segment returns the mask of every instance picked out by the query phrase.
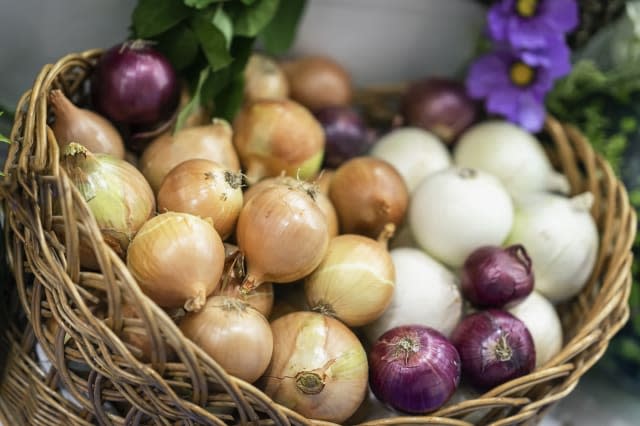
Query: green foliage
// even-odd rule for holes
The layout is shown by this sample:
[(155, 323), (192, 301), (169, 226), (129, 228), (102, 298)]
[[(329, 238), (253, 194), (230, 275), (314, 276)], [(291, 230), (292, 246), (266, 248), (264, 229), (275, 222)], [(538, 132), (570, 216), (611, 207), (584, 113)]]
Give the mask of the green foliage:
[[(139, 0), (132, 16), (133, 37), (153, 40), (158, 50), (164, 53), (188, 84), (194, 99), (203, 104), (214, 106), (216, 116), (231, 120), (240, 107), (244, 85), (243, 71), (256, 40), (260, 39), (270, 53), (281, 53), (287, 50), (293, 42), (297, 25), (306, 5), (306, 0)], [(181, 111), (176, 129), (180, 128), (188, 112), (196, 104), (192, 102)]]

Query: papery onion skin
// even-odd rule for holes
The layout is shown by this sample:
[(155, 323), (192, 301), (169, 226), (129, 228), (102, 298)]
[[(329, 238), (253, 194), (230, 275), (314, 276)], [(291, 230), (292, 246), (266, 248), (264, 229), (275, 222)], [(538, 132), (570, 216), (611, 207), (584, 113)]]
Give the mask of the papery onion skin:
[(440, 333), (431, 328), (417, 325), (408, 325), (394, 328), (383, 334), (373, 346), (369, 354), (370, 376), (370, 386), (377, 398), (397, 409), (407, 412), (417, 414), (430, 412), (444, 405), (454, 393), (460, 381), (461, 369), (461, 360), (456, 348)]
[(363, 155), (368, 151), (372, 144), (371, 138), (369, 137), (365, 123), (362, 117), (358, 111), (352, 107), (348, 106), (340, 106), (338, 107), (329, 107), (318, 110), (314, 114), (323, 127), (326, 141), (325, 152), (323, 164), (325, 167), (336, 168), (351, 158)]
[(242, 176), (238, 173), (228, 170), (218, 163), (209, 160), (199, 159), (192, 159), (184, 162), (172, 169), (164, 179), (157, 196), (159, 212), (171, 211), (189, 213), (205, 219), (211, 217), (214, 227), (223, 240), (229, 237), (233, 231), (239, 214), (243, 204), (242, 187)]
[[(63, 154), (61, 164), (71, 180), (86, 200), (107, 245), (111, 247), (120, 257), (124, 257), (132, 239), (143, 225), (155, 213), (155, 200), (150, 187), (140, 172), (127, 162), (107, 154), (98, 154), (94, 155), (81, 145), (74, 143), (70, 143)], [(100, 269), (92, 249), (86, 247), (81, 256), (81, 264), (90, 269)], [(81, 241), (81, 246), (89, 245)]]
[(229, 374), (251, 383), (257, 380), (268, 367), (273, 351), (273, 335), (269, 324), (263, 315), (238, 299), (221, 296), (215, 296), (208, 299), (201, 311), (187, 314), (180, 324), (180, 328), (184, 335), (198, 345), (226, 370)]
[(464, 296), (477, 307), (485, 308), (489, 307), (500, 308), (508, 304), (516, 303), (530, 294), (534, 286), (534, 279), (531, 260), (528, 255), (524, 246), (517, 244), (504, 249), (496, 246), (486, 246), (478, 248), (466, 259), (461, 272), (461, 286)]
[(265, 189), (249, 199), (241, 211), (236, 229), (237, 242), (246, 259), (248, 273), (243, 286), (248, 291), (264, 282), (289, 283), (302, 278), (309, 274), (319, 265), (327, 250), (329, 239), (326, 217), (309, 193), (294, 187), (277, 186)]
[(403, 223), (409, 202), (409, 195), (407, 187), (399, 173), (388, 163), (382, 160), (371, 157), (356, 157), (343, 164), (336, 172), (331, 182), (329, 195), (338, 215), (338, 220), (341, 227), (341, 233), (348, 233), (364, 235), (376, 239), (386, 224), (393, 223), (397, 228)]
[(185, 311), (197, 311), (202, 308), (206, 299), (217, 287), (223, 271), (225, 256), (222, 240), (210, 223), (193, 215), (182, 213), (168, 212), (157, 216), (145, 223), (131, 243), (127, 256), (127, 266), (143, 292), (160, 306), (168, 308), (184, 307)]
[(213, 293), (214, 296), (223, 296), (235, 298), (245, 303), (260, 312), (265, 318), (269, 318), (274, 304), (274, 300), (273, 285), (270, 283), (264, 283), (250, 292), (246, 293), (242, 291), (242, 282), (237, 280), (225, 285), (221, 284)]
[(336, 317), (351, 327), (361, 326), (372, 322), (382, 315), (391, 302), (395, 286), (395, 270), (391, 257), (387, 251), (386, 242), (382, 243), (363, 236), (346, 234), (335, 237), (330, 241), (326, 256), (315, 270), (305, 280), (305, 292), (308, 305), (315, 311)]
[(277, 63), (272, 59), (264, 55), (257, 53), (253, 53), (249, 59), (244, 71), (245, 81), (244, 96), (246, 102), (251, 102), (262, 99), (285, 99), (288, 97), (289, 87), (287, 79), (283, 71)]
[(166, 120), (176, 109), (180, 97), (179, 85), (175, 71), (165, 56), (153, 48), (147, 42), (136, 40), (116, 45), (105, 52), (98, 61), (91, 82), (91, 90), (93, 102), (99, 112), (116, 122), (131, 124), (155, 124)]
[(451, 339), (459, 353), (462, 363), (463, 379), (479, 390), (486, 390), (492, 388), (508, 381), (528, 374), (534, 370), (536, 355), (532, 337), (524, 323), (506, 311), (492, 309), (472, 314), (464, 318), (453, 333)]
[(305, 180), (315, 175), (321, 167), (325, 144), (324, 133), (319, 123), (306, 108), (291, 100), (260, 100), (244, 106), (235, 118), (233, 125), (234, 133), (233, 142), (246, 173), (249, 183), (254, 183), (265, 177), (279, 176), (283, 172), (287, 175)]
[(264, 376), (264, 392), (277, 402), (284, 405), (308, 418), (342, 423), (353, 414), (364, 399), (367, 389), (368, 364), (365, 351), (353, 332), (337, 320), (317, 313), (307, 312), (297, 312), (281, 317), (271, 323), (274, 339), (274, 349), (272, 361)]
[(141, 171), (149, 182), (155, 193), (157, 193), (166, 175), (175, 167), (185, 161), (193, 159), (205, 159), (219, 163), (229, 170), (236, 172), (240, 170), (239, 160), (231, 142), (232, 134), (232, 128), (224, 119), (214, 119), (211, 125), (197, 126), (180, 130), (176, 134), (166, 133), (155, 139), (144, 151), (139, 162)]
[(125, 155), (124, 143), (116, 128), (106, 119), (92, 111), (75, 106), (64, 94), (61, 90), (56, 89), (52, 91), (49, 98), (55, 113), (55, 121), (52, 128), (61, 151), (71, 142), (79, 143), (95, 154), (100, 153), (109, 154), (122, 160)]

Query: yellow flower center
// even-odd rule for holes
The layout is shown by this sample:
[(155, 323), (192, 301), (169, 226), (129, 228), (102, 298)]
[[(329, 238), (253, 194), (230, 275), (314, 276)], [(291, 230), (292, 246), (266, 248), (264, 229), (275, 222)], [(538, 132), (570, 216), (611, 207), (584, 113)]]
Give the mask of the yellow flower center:
[(518, 61), (513, 64), (510, 69), (510, 76), (511, 80), (515, 85), (520, 86), (526, 86), (530, 84), (533, 80), (535, 76), (535, 71), (533, 68), (522, 62)]
[(536, 13), (538, 6), (539, 0), (516, 0), (516, 10), (518, 14), (522, 17), (526, 17), (527, 18), (532, 16)]

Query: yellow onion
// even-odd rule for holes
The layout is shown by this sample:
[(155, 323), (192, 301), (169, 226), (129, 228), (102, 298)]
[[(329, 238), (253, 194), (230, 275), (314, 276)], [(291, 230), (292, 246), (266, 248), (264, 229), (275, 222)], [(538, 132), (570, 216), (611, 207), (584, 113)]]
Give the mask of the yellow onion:
[(339, 231), (338, 217), (336, 211), (328, 197), (318, 190), (318, 186), (310, 183), (287, 176), (277, 176), (279, 177), (266, 178), (250, 186), (244, 194), (244, 199), (245, 203), (253, 196), (267, 187), (282, 185), (289, 187), (298, 187), (312, 196), (326, 217), (327, 221), (329, 236), (331, 238), (338, 235)]
[(395, 271), (392, 259), (387, 249), (388, 239), (393, 235), (394, 225), (390, 224), (380, 236), (378, 241), (359, 235), (348, 234), (337, 236), (330, 241), (325, 258), (305, 281), (305, 292), (307, 301), (312, 310), (338, 318), (349, 326), (354, 327), (369, 324), (381, 316), (390, 304), (395, 286)]
[(104, 117), (90, 110), (78, 108), (66, 97), (62, 91), (57, 89), (52, 91), (49, 98), (55, 114), (55, 121), (52, 128), (57, 141), (62, 151), (71, 142), (79, 143), (92, 152), (108, 154), (120, 159), (125, 157), (124, 143), (116, 128)]
[(341, 424), (355, 412), (364, 399), (367, 389), (368, 369), (366, 353), (358, 339), (345, 325), (333, 318), (313, 312), (296, 312), (277, 319), (271, 325), (274, 341), (274, 348), (272, 361), (264, 376), (265, 393), (275, 401), (309, 418), (324, 420)]
[(337, 212), (342, 233), (351, 233), (364, 235), (373, 238), (377, 237), (387, 223), (392, 223), (398, 227), (402, 224), (408, 207), (409, 199), (408, 189), (403, 179), (393, 166), (382, 160), (371, 157), (357, 157), (348, 161), (339, 167), (331, 181), (330, 190), (330, 198)]
[(238, 216), (243, 204), (242, 183), (242, 177), (240, 173), (229, 170), (217, 163), (209, 160), (199, 159), (192, 159), (179, 164), (167, 174), (158, 192), (158, 208), (160, 212), (171, 211), (189, 213), (204, 218), (211, 218), (215, 229), (224, 240), (233, 232)]
[(250, 102), (261, 99), (286, 99), (288, 95), (288, 83), (285, 75), (281, 68), (273, 59), (257, 53), (253, 53), (249, 59), (244, 71), (245, 83), (244, 93), (245, 101)]
[[(141, 324), (141, 320), (137, 308), (132, 304), (127, 302), (122, 305), (121, 310), (125, 325), (120, 335), (121, 339), (138, 350), (139, 352), (134, 354), (143, 362), (147, 362), (151, 361), (153, 348), (150, 337), (147, 333), (147, 329)], [(166, 360), (172, 360), (176, 354), (170, 345), (164, 345), (165, 354)]]
[(290, 187), (280, 185), (264, 189), (250, 199), (244, 206), (239, 217), (236, 232), (238, 246), (245, 256), (247, 264), (247, 273), (243, 286), (246, 291), (256, 287), (264, 282), (287, 283), (303, 278), (314, 270), (322, 260), (326, 251), (329, 239), (326, 218), (311, 195), (296, 186)]
[(220, 119), (214, 119), (212, 124), (181, 129), (176, 134), (165, 133), (154, 140), (144, 151), (139, 161), (140, 169), (156, 194), (164, 178), (174, 167), (185, 161), (192, 159), (205, 159), (219, 163), (231, 171), (239, 171), (240, 166), (238, 159), (231, 142), (232, 134), (231, 126), (225, 121)]
[(127, 266), (144, 293), (162, 307), (171, 308), (183, 307), (187, 311), (197, 311), (202, 308), (206, 299), (217, 287), (222, 274), (225, 258), (224, 247), (219, 235), (210, 223), (196, 216), (185, 213), (168, 212), (157, 216), (145, 223), (131, 243), (127, 256)]
[(282, 173), (302, 179), (308, 179), (317, 173), (321, 165), (325, 143), (324, 131), (319, 123), (307, 109), (295, 102), (288, 100), (259, 100), (243, 107), (234, 121), (234, 134), (233, 141), (250, 183), (254, 183), (266, 176), (277, 176)]
[(335, 174), (335, 170), (329, 169), (322, 169), (318, 174), (314, 182), (318, 187), (320, 192), (329, 197), (329, 191), (331, 182)]
[(180, 324), (180, 328), (183, 334), (206, 352), (231, 375), (251, 383), (257, 380), (267, 368), (271, 359), (274, 345), (272, 333), (268, 322), (263, 315), (248, 305), (237, 299), (223, 296), (215, 296), (208, 299), (203, 309), (198, 312), (187, 314)]
[[(84, 198), (92, 212), (105, 241), (120, 257), (124, 257), (131, 240), (141, 227), (155, 213), (155, 201), (150, 187), (140, 172), (127, 162), (107, 154), (93, 154), (83, 146), (75, 143), (70, 143), (65, 149), (62, 157), (61, 164), (67, 174)], [(86, 247), (81, 250), (81, 264), (87, 268), (97, 269), (98, 265), (92, 250), (88, 248), (88, 243), (83, 243)]]

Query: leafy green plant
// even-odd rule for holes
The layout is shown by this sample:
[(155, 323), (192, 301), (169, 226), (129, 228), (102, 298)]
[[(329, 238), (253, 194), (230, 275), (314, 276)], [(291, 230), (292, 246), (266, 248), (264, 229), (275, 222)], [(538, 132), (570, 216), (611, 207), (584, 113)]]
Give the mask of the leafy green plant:
[(199, 103), (214, 106), (216, 116), (231, 120), (240, 107), (244, 88), (243, 69), (258, 39), (268, 53), (277, 54), (285, 52), (294, 40), (298, 22), (304, 11), (307, 0), (139, 0), (132, 16), (132, 37), (154, 41), (158, 50), (165, 54), (189, 86), (193, 99), (180, 113), (176, 128), (180, 128), (191, 111)]

